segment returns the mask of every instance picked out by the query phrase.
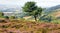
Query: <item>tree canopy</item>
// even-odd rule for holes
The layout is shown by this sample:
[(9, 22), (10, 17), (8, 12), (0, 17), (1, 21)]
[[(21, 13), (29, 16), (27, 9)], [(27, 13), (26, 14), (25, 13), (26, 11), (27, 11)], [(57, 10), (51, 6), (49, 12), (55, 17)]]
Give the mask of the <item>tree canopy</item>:
[(43, 9), (42, 8), (37, 6), (35, 2), (26, 2), (28, 3), (24, 3), (26, 4), (22, 7), (24, 12), (27, 12), (29, 15), (34, 16), (35, 20), (37, 21), (38, 14), (39, 15), (41, 15)]

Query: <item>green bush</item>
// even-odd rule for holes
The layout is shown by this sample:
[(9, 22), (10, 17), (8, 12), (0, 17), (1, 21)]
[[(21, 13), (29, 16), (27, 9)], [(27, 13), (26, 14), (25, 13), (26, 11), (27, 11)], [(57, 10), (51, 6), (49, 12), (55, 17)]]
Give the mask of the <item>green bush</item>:
[(52, 16), (42, 16), (42, 18), (41, 16), (39, 20), (41, 21), (50, 22), (52, 21)]
[(52, 20), (52, 23), (59, 24), (60, 24), (60, 19), (56, 19)]
[(15, 19), (15, 16), (11, 16), (8, 18), (12, 19)]
[(0, 18), (4, 18), (4, 13), (0, 12)]
[(5, 16), (5, 19), (9, 19), (9, 17), (7, 16)]
[(0, 16), (4, 16), (4, 13), (0, 12)]

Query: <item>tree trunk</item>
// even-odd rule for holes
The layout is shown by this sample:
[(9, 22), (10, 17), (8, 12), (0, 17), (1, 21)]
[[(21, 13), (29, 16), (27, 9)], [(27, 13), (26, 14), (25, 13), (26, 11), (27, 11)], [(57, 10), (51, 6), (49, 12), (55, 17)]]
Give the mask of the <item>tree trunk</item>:
[(37, 21), (37, 17), (35, 16), (34, 15), (35, 21)]

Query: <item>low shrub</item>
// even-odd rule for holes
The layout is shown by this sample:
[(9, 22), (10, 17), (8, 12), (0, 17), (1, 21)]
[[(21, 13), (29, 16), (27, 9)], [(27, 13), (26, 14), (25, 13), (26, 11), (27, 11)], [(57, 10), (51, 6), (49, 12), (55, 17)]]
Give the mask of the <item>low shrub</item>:
[(3, 24), (2, 28), (8, 28), (10, 26), (4, 25)]
[(9, 19), (9, 17), (7, 16), (5, 16), (5, 19)]
[(11, 16), (8, 18), (12, 19), (15, 19), (15, 16)]

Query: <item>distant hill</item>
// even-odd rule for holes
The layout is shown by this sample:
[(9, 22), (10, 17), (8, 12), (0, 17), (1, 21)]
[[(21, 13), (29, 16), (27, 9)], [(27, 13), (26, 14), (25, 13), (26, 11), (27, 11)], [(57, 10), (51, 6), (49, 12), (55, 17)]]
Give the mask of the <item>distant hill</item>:
[(58, 9), (53, 12), (49, 14), (55, 17), (60, 17), (60, 9)]
[(17, 11), (15, 10), (21, 11), (21, 7), (16, 5), (4, 5), (0, 4), (0, 12), (12, 12)]
[(56, 5), (58, 6), (55, 6), (48, 8), (45, 10), (44, 11), (45, 14), (48, 14), (52, 12), (55, 12), (55, 10), (60, 9), (60, 5)]
[(18, 10), (18, 12), (22, 10), (19, 8), (20, 9), (16, 8), (8, 8), (6, 9), (2, 9), (1, 12), (16, 12), (14, 11)]

